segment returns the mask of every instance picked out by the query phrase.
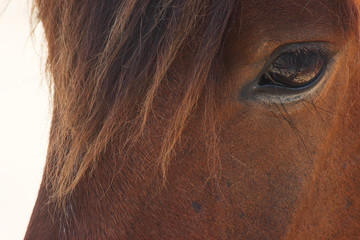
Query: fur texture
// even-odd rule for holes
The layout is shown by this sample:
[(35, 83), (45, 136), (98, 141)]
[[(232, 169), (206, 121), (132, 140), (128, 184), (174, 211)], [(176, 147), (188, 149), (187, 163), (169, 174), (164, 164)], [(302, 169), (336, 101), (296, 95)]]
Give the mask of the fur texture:
[[(244, 1), (226, 0), (121, 0), (85, 1), (66, 0), (58, 1), (36, 0), (34, 12), (44, 26), (49, 52), (47, 66), (53, 91), (53, 115), (47, 161), (43, 179), (25, 239), (355, 239), (360, 238), (360, 169), (358, 144), (359, 110), (358, 31), (359, 27), (358, 2), (341, 0), (281, 1), (277, 4), (263, 0)], [(335, 56), (326, 76), (327, 84), (323, 91), (307, 97), (293, 105), (278, 103), (256, 103), (239, 100), (239, 93), (249, 81), (257, 76), (274, 49), (280, 45), (307, 42), (328, 42)]]

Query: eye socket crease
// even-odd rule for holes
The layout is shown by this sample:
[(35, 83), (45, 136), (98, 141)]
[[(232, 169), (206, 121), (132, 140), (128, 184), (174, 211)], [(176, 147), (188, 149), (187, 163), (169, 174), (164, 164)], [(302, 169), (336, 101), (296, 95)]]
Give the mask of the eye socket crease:
[(318, 91), (320, 87), (322, 87), (326, 81), (326, 76), (331, 69), (333, 58), (337, 51), (334, 51), (331, 43), (318, 41), (319, 42), (306, 42), (290, 43), (282, 45), (276, 49), (272, 53), (265, 62), (263, 69), (256, 78), (243, 88), (240, 93), (240, 99), (250, 101), (274, 103), (278, 102), (290, 104), (302, 99), (311, 94), (314, 90)]

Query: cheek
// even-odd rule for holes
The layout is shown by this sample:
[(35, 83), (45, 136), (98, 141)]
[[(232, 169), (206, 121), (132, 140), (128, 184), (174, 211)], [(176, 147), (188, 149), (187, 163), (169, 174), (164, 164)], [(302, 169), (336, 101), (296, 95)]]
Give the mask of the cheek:
[(272, 103), (263, 104), (259, 102), (253, 103), (239, 100), (238, 96), (247, 79), (251, 79), (255, 75), (256, 69), (261, 68), (261, 64), (250, 64), (254, 69), (250, 69), (244, 64), (227, 64), (237, 67), (228, 72), (228, 76), (221, 92), (226, 92), (224, 100), (223, 108), (219, 110), (224, 117), (222, 120), (221, 145), (222, 158), (226, 161), (230, 155), (250, 165), (260, 165), (264, 167), (275, 167), (280, 164), (288, 163), (294, 165), (311, 162), (315, 159), (329, 134), (337, 130), (337, 120), (347, 114), (342, 110), (346, 104), (346, 93), (349, 88), (349, 74), (350, 70), (343, 66), (351, 66), (347, 59), (352, 59), (349, 55), (349, 47), (344, 47), (337, 55), (324, 83), (324, 88), (313, 94), (305, 97), (301, 100), (290, 104)]
[[(224, 178), (242, 182), (242, 188), (246, 189), (251, 182), (262, 180), (267, 181), (268, 176), (272, 174), (283, 177), (288, 180), (296, 178), (294, 185), (300, 184), (300, 180), (309, 174), (329, 135), (338, 129), (337, 123), (339, 118), (345, 115), (340, 110), (346, 99), (345, 93), (348, 86), (348, 74), (343, 68), (335, 66), (324, 90), (312, 98), (308, 98), (291, 105), (273, 104), (263, 104), (259, 103), (251, 104), (234, 100), (237, 91), (231, 91), (229, 104), (224, 104), (225, 107), (220, 110), (224, 116), (220, 138), (220, 149)], [(340, 61), (346, 58), (341, 58), (336, 66), (341, 66)], [(230, 84), (236, 80), (228, 79)], [(237, 89), (232, 85), (229, 89)]]
[[(298, 106), (274, 106), (258, 104), (249, 104), (242, 102), (230, 101), (220, 110), (223, 115), (221, 132), (219, 138), (220, 146), (220, 155), (222, 167), (220, 185), (221, 193), (227, 203), (222, 207), (234, 213), (234, 218), (241, 216), (251, 216), (249, 231), (257, 231), (258, 228), (266, 225), (267, 221), (275, 221), (279, 229), (286, 228), (301, 192), (302, 187), (311, 174), (329, 135), (337, 130), (337, 121), (340, 117), (338, 107), (344, 103), (343, 93), (347, 84), (339, 84), (338, 78), (343, 80), (344, 74), (335, 72), (329, 88), (314, 100), (300, 102)], [(284, 213), (277, 216), (275, 220), (263, 216), (273, 216), (274, 211)]]

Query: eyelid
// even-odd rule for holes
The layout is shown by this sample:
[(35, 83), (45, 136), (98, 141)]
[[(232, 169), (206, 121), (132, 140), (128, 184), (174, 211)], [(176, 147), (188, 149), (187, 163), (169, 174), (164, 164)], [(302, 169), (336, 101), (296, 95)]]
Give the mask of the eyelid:
[(274, 50), (267, 61), (264, 67), (266, 68), (267, 67), (282, 54), (285, 53), (289, 53), (299, 51), (310, 51), (321, 54), (325, 54), (331, 57), (335, 54), (335, 52), (332, 47), (332, 44), (328, 42), (304, 42), (300, 43), (294, 43), (286, 44), (282, 45)]

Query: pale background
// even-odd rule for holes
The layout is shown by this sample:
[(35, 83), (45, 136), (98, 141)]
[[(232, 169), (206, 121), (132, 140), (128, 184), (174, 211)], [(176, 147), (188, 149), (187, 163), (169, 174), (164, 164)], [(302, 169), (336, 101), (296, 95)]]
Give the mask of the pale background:
[(35, 38), (30, 36), (30, 8), (31, 0), (0, 0), (0, 240), (23, 239), (37, 194), (42, 175), (45, 158), (48, 136), (50, 113), (48, 91), (42, 64), (45, 60), (46, 51), (44, 45), (41, 26), (35, 31)]

